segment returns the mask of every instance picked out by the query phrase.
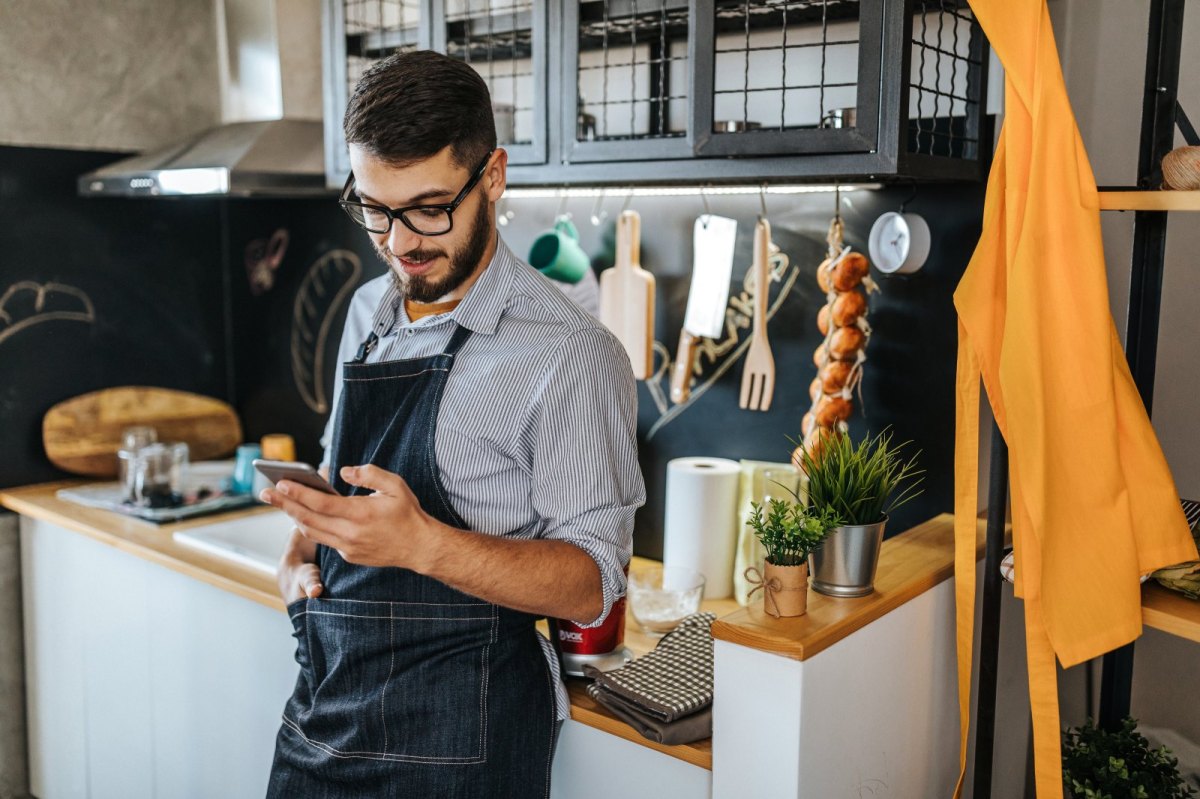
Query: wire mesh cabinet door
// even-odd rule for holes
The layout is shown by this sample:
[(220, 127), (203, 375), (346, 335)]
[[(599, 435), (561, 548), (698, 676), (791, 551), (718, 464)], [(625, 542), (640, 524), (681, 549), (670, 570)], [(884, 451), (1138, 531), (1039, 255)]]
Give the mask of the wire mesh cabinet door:
[(363, 72), (376, 61), (394, 52), (429, 48), (432, 40), (428, 0), (325, 0), (323, 24), (325, 158), (327, 186), (340, 190), (350, 170), (349, 158), (342, 129), (342, 120), (348, 99)]
[(433, 48), (468, 63), (485, 79), (491, 92), (499, 146), (506, 148), (511, 165), (543, 165), (547, 159), (548, 4), (560, 0), (430, 0), (433, 23)]
[(966, 0), (907, 0), (905, 37), (909, 44), (900, 71), (908, 77), (898, 118), (902, 121), (898, 148), (901, 173), (939, 179), (979, 179), (984, 177), (980, 143), (990, 139), (991, 127), (986, 115), (988, 45)]
[(883, 70), (882, 64), (897, 64), (901, 56), (899, 36), (887, 36), (886, 6), (896, 8), (904, 3), (873, 0), (704, 0), (695, 20), (697, 89), (692, 107), (698, 156), (810, 155), (848, 153), (876, 153), (880, 148), (881, 126), (894, 121), (881, 114), (885, 98), (899, 96), (899, 70)]
[(694, 156), (689, 100), (694, 79), (691, 24), (699, 0), (562, 0), (561, 94), (563, 99), (560, 130), (562, 162), (667, 160)]

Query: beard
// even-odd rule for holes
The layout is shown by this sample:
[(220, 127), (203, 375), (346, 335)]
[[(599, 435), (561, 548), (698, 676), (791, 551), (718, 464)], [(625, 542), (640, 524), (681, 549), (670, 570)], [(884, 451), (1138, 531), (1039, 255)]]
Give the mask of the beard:
[[(426, 304), (432, 303), (461, 286), (475, 272), (490, 240), (491, 232), (489, 203), (481, 201), (466, 242), (456, 251), (448, 253), (444, 250), (427, 248), (410, 250), (398, 257), (416, 262), (426, 261), (441, 256), (448, 256), (449, 270), (441, 279), (431, 279), (424, 275), (411, 276), (392, 266), (397, 255), (384, 246), (375, 246), (376, 254), (388, 267), (393, 283), (406, 298), (414, 302)], [(398, 220), (394, 224), (404, 224)]]

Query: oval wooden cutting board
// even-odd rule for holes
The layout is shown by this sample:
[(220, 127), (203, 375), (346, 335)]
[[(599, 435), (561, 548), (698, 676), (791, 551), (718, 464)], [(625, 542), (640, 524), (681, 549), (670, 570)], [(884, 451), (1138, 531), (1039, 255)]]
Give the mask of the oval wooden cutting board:
[(193, 462), (230, 455), (242, 441), (241, 425), (232, 407), (223, 401), (187, 392), (151, 387), (129, 386), (106, 389), (78, 396), (55, 405), (46, 414), (43, 421), (43, 442), (49, 460), (59, 468), (75, 474), (108, 478), (117, 477), (117, 457), (124, 428), (137, 425), (149, 425), (156, 429), (159, 442), (187, 442)]

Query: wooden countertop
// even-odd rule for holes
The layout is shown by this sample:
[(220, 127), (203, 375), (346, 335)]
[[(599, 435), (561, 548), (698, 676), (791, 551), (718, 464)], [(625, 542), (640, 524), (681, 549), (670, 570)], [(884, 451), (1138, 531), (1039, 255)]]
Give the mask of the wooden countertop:
[[(953, 515), (943, 514), (883, 542), (873, 593), (865, 597), (850, 599), (829, 597), (809, 590), (807, 614), (799, 617), (778, 619), (766, 614), (760, 600), (721, 618), (712, 626), (714, 638), (800, 660), (810, 658), (953, 575), (954, 543)], [(977, 526), (977, 552), (982, 552), (985, 524), (981, 519)]]
[[(744, 609), (731, 599), (706, 601), (701, 608), (715, 612), (719, 619), (712, 627), (715, 638), (803, 660), (826, 648), (953, 575), (953, 527), (951, 515), (942, 515), (884, 542), (874, 594), (860, 599), (835, 599), (810, 592), (808, 614), (794, 619), (775, 619), (763, 613), (761, 600)], [(273, 578), (251, 568), (175, 543), (172, 532), (269, 511), (266, 506), (160, 525), (60, 500), (54, 495), (59, 488), (82, 484), (77, 481), (45, 484), (0, 491), (0, 504), (18, 513), (55, 524), (280, 611), (284, 609)], [(649, 741), (586, 695), (586, 680), (567, 678), (572, 719), (704, 768), (712, 769), (711, 740), (678, 746), (664, 746)], [(637, 656), (651, 650), (659, 640), (642, 632), (630, 613), (627, 617), (625, 643)], [(647, 561), (635, 557), (633, 565)]]
[(272, 511), (269, 506), (255, 506), (173, 523), (157, 524), (106, 510), (87, 507), (59, 499), (55, 493), (62, 488), (83, 485), (90, 481), (64, 481), (3, 490), (0, 494), (0, 505), (18, 513), (69, 529), (101, 542), (282, 612), (285, 608), (273, 577), (255, 569), (176, 543), (173, 532)]
[[(60, 488), (85, 484), (87, 481), (65, 481), (0, 491), (0, 505), (20, 514), (57, 525), (282, 612), (285, 608), (273, 578), (256, 570), (176, 543), (172, 535), (175, 531), (272, 511), (266, 506), (244, 509), (180, 522), (160, 525), (108, 511), (83, 506), (56, 498)], [(712, 767), (711, 740), (676, 746), (664, 746), (645, 739), (637, 731), (611, 714), (586, 694), (587, 679), (567, 678), (572, 718), (593, 727), (708, 769)], [(659, 640), (642, 632), (627, 608), (625, 645), (638, 656), (652, 649)], [(706, 601), (702, 607), (721, 615), (739, 607), (733, 599)], [(649, 562), (641, 558), (634, 558), (633, 565)], [(544, 621), (538, 626), (546, 633)]]

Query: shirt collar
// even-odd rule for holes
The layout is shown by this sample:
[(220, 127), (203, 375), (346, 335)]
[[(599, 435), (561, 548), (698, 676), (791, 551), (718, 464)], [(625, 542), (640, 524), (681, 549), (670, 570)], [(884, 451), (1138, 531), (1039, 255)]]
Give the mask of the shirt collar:
[(497, 236), (496, 250), (490, 262), (473, 286), (469, 290), (457, 308), (448, 315), (458, 323), (476, 333), (493, 334), (501, 317), (510, 304), (512, 289), (517, 267), (517, 259), (501, 238)]
[[(498, 235), (496, 250), (488, 265), (457, 307), (445, 317), (477, 333), (493, 334), (503, 313), (507, 308), (511, 299), (512, 287), (518, 263), (515, 256)], [(397, 326), (409, 321), (403, 309), (403, 295), (393, 280), (389, 284), (372, 319), (373, 328), (377, 335), (385, 336)]]

